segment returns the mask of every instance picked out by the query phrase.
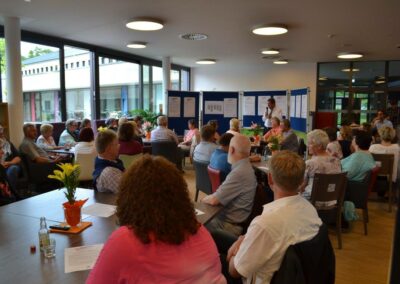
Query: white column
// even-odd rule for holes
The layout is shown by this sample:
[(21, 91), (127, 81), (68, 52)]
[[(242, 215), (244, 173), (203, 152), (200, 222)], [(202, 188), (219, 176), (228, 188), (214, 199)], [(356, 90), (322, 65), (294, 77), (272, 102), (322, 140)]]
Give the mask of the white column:
[(163, 83), (164, 101), (164, 105), (162, 110), (164, 114), (167, 114), (168, 97), (167, 96), (168, 90), (171, 89), (171, 81), (170, 74), (171, 68), (170, 57), (163, 57), (162, 61), (163, 77)]
[(23, 134), (22, 129), (24, 121), (23, 108), (22, 78), (21, 71), (21, 54), (20, 47), (21, 37), (20, 22), (19, 18), (13, 17), (6, 17), (4, 23), (6, 51), (6, 84), (9, 112), (10, 139), (17, 148), (23, 139)]

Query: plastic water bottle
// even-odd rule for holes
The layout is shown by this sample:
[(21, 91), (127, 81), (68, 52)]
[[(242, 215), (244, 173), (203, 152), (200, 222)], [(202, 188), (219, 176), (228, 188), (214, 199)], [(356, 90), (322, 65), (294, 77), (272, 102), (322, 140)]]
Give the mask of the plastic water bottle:
[(46, 219), (45, 217), (41, 217), (40, 220), (40, 228), (38, 233), (39, 239), (39, 246), (41, 251), (44, 251), (44, 247), (48, 245), (50, 240), (49, 231), (47, 227)]

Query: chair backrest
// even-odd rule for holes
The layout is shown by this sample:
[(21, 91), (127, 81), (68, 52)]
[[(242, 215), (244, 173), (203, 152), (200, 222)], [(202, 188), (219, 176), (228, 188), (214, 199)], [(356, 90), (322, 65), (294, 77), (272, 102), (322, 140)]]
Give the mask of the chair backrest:
[(125, 168), (126, 169), (128, 169), (136, 160), (140, 159), (143, 155), (143, 153), (138, 153), (140, 154), (130, 155), (120, 154), (119, 157), (120, 160), (122, 161)]
[(305, 146), (305, 142), (303, 138), (299, 138), (299, 142), (298, 153), (301, 157), (303, 157), (305, 152), (307, 149), (306, 144)]
[(81, 153), (77, 152), (79, 153), (75, 153), (75, 164), (79, 164), (80, 166), (81, 172), (79, 177), (79, 181), (88, 181), (93, 179), (93, 175), (95, 159), (97, 154), (95, 153)]
[(152, 155), (165, 157), (166, 159), (175, 164), (177, 163), (178, 159), (178, 148), (175, 142), (176, 141), (160, 141), (156, 142), (151, 142), (152, 150)]
[(378, 172), (378, 175), (387, 176), (388, 178), (388, 180), (392, 181), (392, 177), (394, 162), (394, 155), (392, 154), (378, 154), (372, 153), (374, 159), (377, 163), (377, 167), (378, 165), (380, 168)]
[(345, 195), (345, 200), (353, 202), (356, 208), (363, 209), (367, 207), (368, 192), (373, 170), (367, 172), (364, 178), (361, 182), (348, 180)]
[(212, 192), (215, 192), (220, 185), (221, 183), (221, 171), (214, 169), (209, 166), (208, 165), (207, 169), (209, 177), (211, 182), (212, 188)]
[(193, 165), (195, 170), (196, 188), (197, 189), (207, 194), (212, 194), (212, 187), (207, 168), (208, 168), (209, 163), (205, 163), (193, 160)]
[(370, 194), (375, 186), (376, 181), (380, 168), (381, 167), (376, 167), (372, 169), (371, 172), (370, 180), (368, 186), (368, 195)]

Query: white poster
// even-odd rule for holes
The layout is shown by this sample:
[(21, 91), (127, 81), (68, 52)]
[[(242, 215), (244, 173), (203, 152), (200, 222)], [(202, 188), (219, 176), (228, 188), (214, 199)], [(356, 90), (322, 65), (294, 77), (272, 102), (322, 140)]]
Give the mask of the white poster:
[(307, 105), (308, 107), (307, 100), (307, 95), (302, 95), (301, 98), (302, 103), (301, 112), (301, 118), (307, 118)]
[(184, 117), (195, 117), (195, 97), (184, 97)]
[(290, 117), (295, 117), (295, 96), (290, 96)]
[(295, 117), (299, 118), (301, 114), (301, 96), (295, 96), (296, 100), (296, 112)]
[(244, 104), (243, 115), (255, 115), (255, 96), (244, 96)]
[(264, 115), (268, 102), (268, 98), (269, 100), (270, 96), (259, 96), (258, 99), (258, 115), (260, 116)]
[(222, 101), (205, 101), (205, 107), (204, 114), (223, 114), (224, 112), (224, 102)]
[(180, 97), (175, 97), (171, 96), (170, 98), (169, 96), (168, 111), (168, 117), (180, 117), (181, 115), (180, 111), (181, 99)]
[(225, 98), (223, 102), (224, 117), (237, 117), (237, 99), (235, 98)]
[(287, 117), (287, 99), (286, 95), (282, 96), (276, 96), (274, 97), (276, 104), (282, 111), (282, 115), (286, 117)]

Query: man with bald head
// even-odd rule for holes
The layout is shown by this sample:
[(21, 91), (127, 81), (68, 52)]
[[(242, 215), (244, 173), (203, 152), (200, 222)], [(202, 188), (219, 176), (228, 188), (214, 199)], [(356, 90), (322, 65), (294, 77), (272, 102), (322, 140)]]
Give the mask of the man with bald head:
[(216, 192), (204, 198), (202, 202), (212, 205), (221, 205), (225, 208), (209, 223), (206, 226), (210, 231), (220, 229), (234, 234), (238, 236), (242, 231), (241, 224), (247, 219), (251, 212), (257, 183), (254, 171), (249, 159), (251, 147), (249, 139), (245, 135), (238, 134), (231, 139), (228, 152), (228, 162), (232, 165), (232, 169), (224, 181), (219, 187)]

